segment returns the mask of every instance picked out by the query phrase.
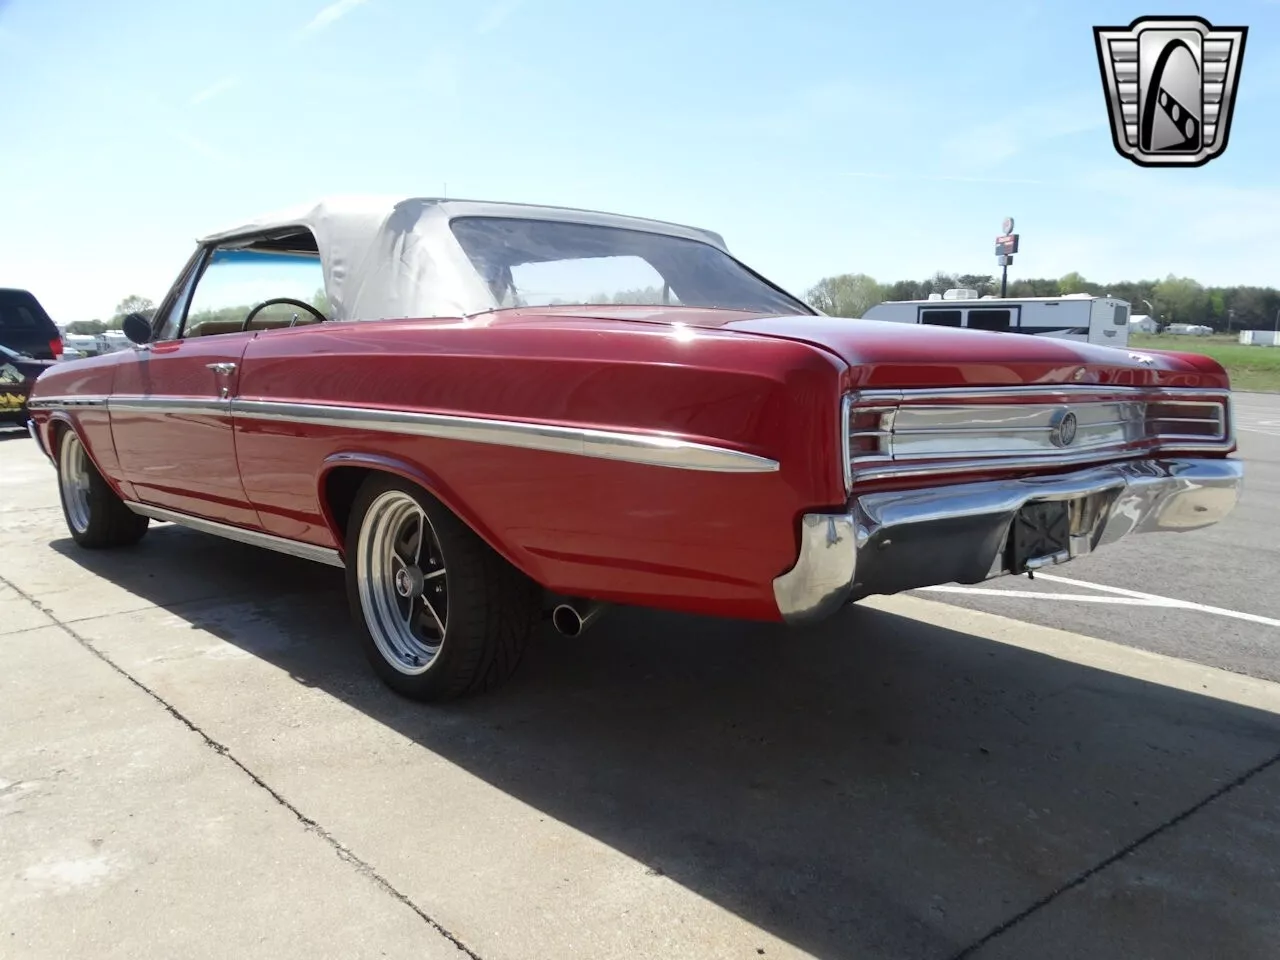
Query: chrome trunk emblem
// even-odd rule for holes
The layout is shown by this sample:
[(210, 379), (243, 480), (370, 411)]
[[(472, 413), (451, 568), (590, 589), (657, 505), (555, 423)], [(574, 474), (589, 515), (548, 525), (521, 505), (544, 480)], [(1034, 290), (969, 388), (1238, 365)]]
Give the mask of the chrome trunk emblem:
[(1069, 410), (1064, 410), (1055, 415), (1050, 428), (1050, 439), (1054, 446), (1064, 448), (1071, 445), (1076, 438), (1078, 430), (1078, 421), (1076, 415)]

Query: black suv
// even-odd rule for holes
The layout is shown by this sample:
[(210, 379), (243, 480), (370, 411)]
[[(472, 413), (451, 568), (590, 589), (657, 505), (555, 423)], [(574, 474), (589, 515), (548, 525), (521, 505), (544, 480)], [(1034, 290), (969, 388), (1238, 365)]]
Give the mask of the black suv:
[(36, 359), (56, 360), (63, 354), (63, 343), (60, 330), (33, 295), (27, 290), (0, 288), (0, 344), (12, 350)]

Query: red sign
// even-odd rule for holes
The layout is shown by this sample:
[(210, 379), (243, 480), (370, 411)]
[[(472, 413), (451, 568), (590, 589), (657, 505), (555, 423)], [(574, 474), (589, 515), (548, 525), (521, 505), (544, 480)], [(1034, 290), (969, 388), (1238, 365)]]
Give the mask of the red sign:
[(1019, 244), (1019, 234), (1009, 234), (997, 237), (995, 252), (997, 256), (1014, 254), (1018, 252)]

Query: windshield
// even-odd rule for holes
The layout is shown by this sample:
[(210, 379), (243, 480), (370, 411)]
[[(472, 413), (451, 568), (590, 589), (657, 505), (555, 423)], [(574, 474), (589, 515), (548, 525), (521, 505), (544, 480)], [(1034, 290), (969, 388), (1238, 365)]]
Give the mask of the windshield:
[(518, 218), (468, 217), (454, 219), (450, 226), (468, 258), (486, 281), (499, 307), (602, 304), (646, 305), (665, 304), (740, 310), (769, 315), (813, 314), (809, 307), (766, 282), (721, 250), (709, 244), (665, 234), (585, 224)]

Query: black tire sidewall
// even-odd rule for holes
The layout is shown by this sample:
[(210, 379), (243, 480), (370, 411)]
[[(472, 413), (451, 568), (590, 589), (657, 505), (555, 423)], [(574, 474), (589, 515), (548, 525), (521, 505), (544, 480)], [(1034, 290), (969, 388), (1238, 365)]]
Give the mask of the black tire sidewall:
[[(346, 530), (346, 580), (348, 599), (361, 647), (380, 679), (398, 693), (415, 700), (436, 701), (451, 699), (466, 692), (472, 681), (472, 666), (479, 653), (475, 648), (477, 633), (472, 625), (478, 617), (484, 619), (483, 598), (464, 588), (481, 574), (476, 550), (489, 549), (446, 508), (416, 484), (393, 475), (374, 475), (365, 482), (355, 498)], [(429, 519), (447, 572), (448, 612), (445, 635), (440, 649), (427, 671), (416, 675), (402, 673), (389, 663), (379, 649), (366, 619), (360, 597), (357, 556), (360, 535), (368, 510), (377, 497), (392, 490), (407, 494), (421, 506)]]
[[(148, 518), (133, 513), (113, 490), (97, 468), (83, 440), (74, 428), (67, 424), (58, 434), (55, 458), (60, 503), (68, 531), (76, 545), (91, 549), (132, 545), (142, 538), (149, 524)], [(73, 439), (83, 447), (89, 479), (89, 488), (87, 500), (88, 521), (84, 531), (77, 531), (70, 518), (62, 476), (64, 448)]]
[(71, 520), (63, 479), (63, 457), (66, 445), (74, 441), (84, 447), (83, 441), (73, 427), (65, 426), (59, 434), (56, 456), (59, 496), (67, 528), (74, 541), (81, 546), (93, 546), (97, 540), (98, 517), (96, 484), (102, 482), (85, 446), (84, 450), (90, 481), (90, 489), (87, 500), (88, 520), (84, 531), (77, 530)]

